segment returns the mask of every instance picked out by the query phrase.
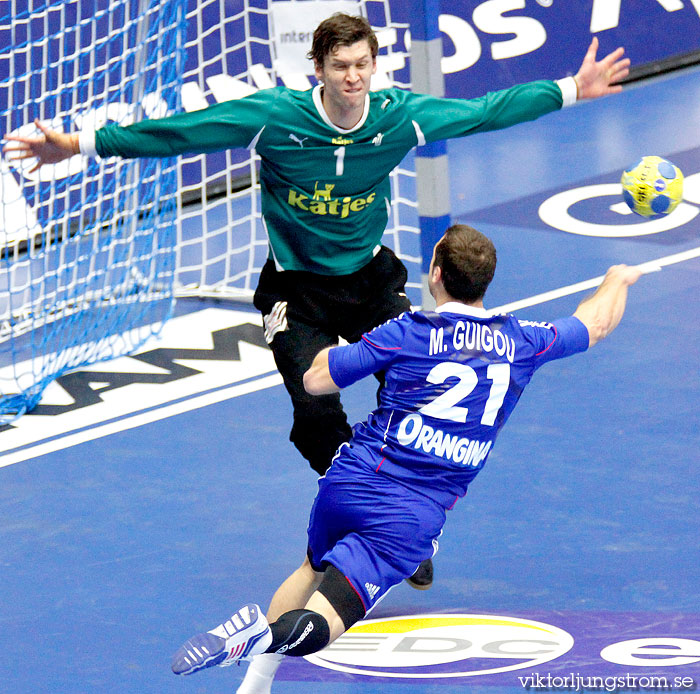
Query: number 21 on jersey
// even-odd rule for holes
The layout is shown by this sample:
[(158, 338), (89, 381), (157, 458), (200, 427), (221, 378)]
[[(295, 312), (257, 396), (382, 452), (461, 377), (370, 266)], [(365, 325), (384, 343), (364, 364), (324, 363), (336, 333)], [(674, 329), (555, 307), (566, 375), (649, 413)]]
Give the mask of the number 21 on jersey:
[[(475, 370), (467, 365), (454, 362), (441, 362), (432, 368), (426, 379), (429, 383), (442, 384), (449, 378), (457, 378), (458, 382), (419, 410), (423, 414), (440, 419), (465, 423), (469, 412), (468, 408), (457, 404), (465, 399), (478, 385), (478, 376)], [(496, 420), (497, 415), (503, 403), (510, 381), (510, 364), (506, 363), (488, 365), (486, 377), (491, 381), (490, 393), (480, 420), (482, 425), (493, 426)]]

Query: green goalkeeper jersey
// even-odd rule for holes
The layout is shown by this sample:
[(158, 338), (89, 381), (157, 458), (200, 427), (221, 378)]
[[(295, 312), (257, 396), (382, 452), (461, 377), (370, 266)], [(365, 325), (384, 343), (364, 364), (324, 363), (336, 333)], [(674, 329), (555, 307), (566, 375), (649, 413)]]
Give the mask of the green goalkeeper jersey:
[(238, 147), (254, 148), (261, 158), (260, 176), (262, 212), (272, 255), (279, 269), (308, 271), (326, 275), (346, 275), (368, 264), (379, 246), (387, 222), (390, 206), (390, 173), (413, 147), (435, 141), (498, 129), (537, 118), (562, 107), (562, 92), (557, 83), (539, 80), (469, 100), (437, 98), (393, 88), (369, 93), (363, 115), (355, 127), (345, 131), (331, 123), (321, 103), (321, 86), (304, 92), (278, 87), (260, 91), (246, 98), (224, 102), (202, 110), (126, 126), (106, 126), (95, 133), (95, 147), (100, 156), (161, 157), (190, 153), (205, 153)]

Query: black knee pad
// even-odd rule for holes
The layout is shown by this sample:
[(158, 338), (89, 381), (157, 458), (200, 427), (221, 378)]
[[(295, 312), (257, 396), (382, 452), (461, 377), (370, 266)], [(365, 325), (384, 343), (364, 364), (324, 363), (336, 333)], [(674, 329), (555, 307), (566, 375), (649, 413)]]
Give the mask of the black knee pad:
[(318, 590), (330, 603), (342, 620), (346, 630), (358, 621), (364, 618), (366, 612), (363, 602), (346, 577), (333, 565), (329, 564), (324, 572), (324, 576)]
[(330, 629), (327, 621), (321, 614), (305, 609), (295, 609), (284, 614), (275, 622), (269, 625), (274, 639), (266, 652), (295, 656), (304, 656), (322, 650), (330, 641)]

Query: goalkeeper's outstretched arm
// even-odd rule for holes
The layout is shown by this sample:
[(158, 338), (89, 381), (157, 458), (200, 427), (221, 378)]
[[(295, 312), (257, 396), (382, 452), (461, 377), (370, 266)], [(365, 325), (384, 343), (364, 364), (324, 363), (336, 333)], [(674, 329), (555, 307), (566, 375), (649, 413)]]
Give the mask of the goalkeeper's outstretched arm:
[[(106, 153), (129, 157), (150, 156), (171, 156), (184, 153), (202, 153), (249, 145), (255, 134), (264, 126), (278, 92), (274, 90), (263, 90), (255, 95), (241, 100), (234, 107), (228, 102), (211, 106), (198, 114), (177, 114), (173, 117), (152, 121), (156, 125), (136, 124), (134, 131), (140, 134), (137, 140), (125, 142), (123, 138), (108, 144)], [(617, 83), (628, 74), (630, 61), (623, 57), (624, 50), (619, 48), (597, 61), (598, 39), (594, 37), (573, 80), (577, 86), (574, 99), (595, 98), (619, 92), (622, 87)], [(42, 134), (36, 137), (6, 136), (8, 143), (4, 148), (9, 160), (37, 159), (30, 172), (35, 171), (45, 164), (55, 164), (82, 152), (78, 133), (67, 134), (51, 130), (37, 120), (35, 124)], [(228, 111), (234, 108), (240, 118), (231, 119)], [(184, 125), (191, 129), (192, 135), (188, 135)], [(153, 127), (157, 128), (153, 133), (148, 130)]]
[(85, 130), (80, 133), (67, 134), (50, 129), (38, 121), (34, 121), (41, 134), (37, 136), (7, 136), (8, 143), (5, 147), (9, 160), (36, 159), (33, 171), (45, 164), (54, 164), (77, 154), (89, 156), (118, 156), (126, 158), (177, 156), (181, 154), (201, 154), (242, 147), (251, 147), (257, 140), (267, 124), (268, 119), (273, 118), (280, 90), (275, 88), (259, 91), (243, 99), (226, 101), (194, 112), (182, 112), (158, 119), (148, 119), (126, 126), (108, 125), (95, 131)]

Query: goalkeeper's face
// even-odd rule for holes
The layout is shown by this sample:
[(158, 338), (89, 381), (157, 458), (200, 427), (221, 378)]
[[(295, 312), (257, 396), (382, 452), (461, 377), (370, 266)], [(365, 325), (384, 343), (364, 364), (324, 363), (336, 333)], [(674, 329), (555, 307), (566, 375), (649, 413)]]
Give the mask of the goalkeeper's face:
[(316, 76), (324, 84), (323, 103), (331, 119), (335, 113), (348, 114), (348, 112), (359, 111), (358, 120), (364, 108), (365, 97), (369, 93), (371, 77), (376, 71), (376, 62), (373, 58), (369, 44), (366, 39), (350, 45), (340, 45), (332, 52), (325, 56), (323, 66), (317, 64), (315, 68)]

